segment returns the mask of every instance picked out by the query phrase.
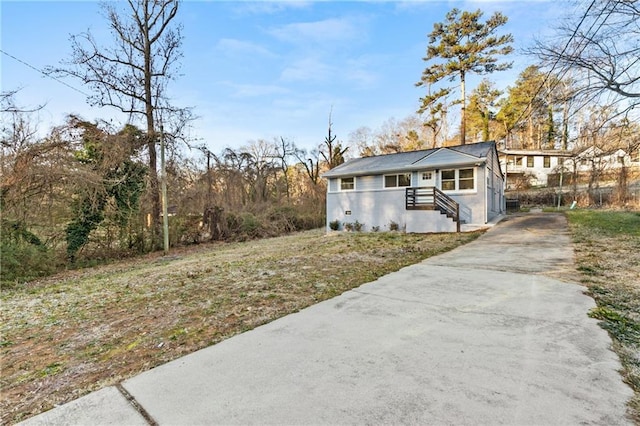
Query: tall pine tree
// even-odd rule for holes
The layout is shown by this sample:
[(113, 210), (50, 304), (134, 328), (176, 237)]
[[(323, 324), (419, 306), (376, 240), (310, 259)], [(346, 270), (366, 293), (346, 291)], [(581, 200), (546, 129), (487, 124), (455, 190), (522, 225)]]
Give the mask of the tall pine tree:
[[(461, 11), (455, 7), (446, 16), (445, 23), (435, 23), (432, 31), (429, 35), (429, 44), (427, 48), (427, 55), (422, 59), (432, 64), (424, 70), (418, 86), (427, 86), (447, 79), (451, 81), (459, 77), (461, 95), (460, 99), (461, 109), (460, 142), (464, 144), (466, 140), (465, 130), (466, 116), (465, 108), (466, 104), (465, 82), (467, 74), (471, 73), (480, 74), (487, 74), (511, 68), (512, 63), (508, 62), (498, 63), (498, 56), (510, 54), (513, 50), (510, 44), (513, 40), (512, 34), (496, 35), (498, 28), (505, 24), (508, 18), (497, 11), (485, 22), (480, 22), (484, 12), (480, 10), (473, 12)], [(422, 105), (421, 110), (429, 107)]]

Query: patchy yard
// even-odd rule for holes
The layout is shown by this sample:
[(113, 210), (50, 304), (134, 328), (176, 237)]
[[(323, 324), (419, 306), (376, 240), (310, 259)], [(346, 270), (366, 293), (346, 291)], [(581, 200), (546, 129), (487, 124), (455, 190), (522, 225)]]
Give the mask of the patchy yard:
[(613, 348), (618, 353), (623, 365), (622, 377), (634, 390), (635, 396), (630, 403), (630, 411), (636, 423), (640, 425), (640, 212), (624, 212), (580, 210), (567, 212), (573, 237), (578, 269), (582, 275), (582, 283), (587, 286), (598, 306), (589, 314), (602, 321), (601, 325), (609, 332), (613, 340)]
[(482, 233), (415, 235), (396, 233), (339, 233), (327, 235), (318, 230), (282, 237), (241, 243), (200, 246), (172, 253), (167, 258), (156, 255), (87, 270), (73, 271), (11, 289), (4, 289), (1, 294), (0, 348), (2, 361), (0, 424), (14, 423), (103, 387), (117, 383), (146, 370), (341, 293), (380, 276), (477, 238)]

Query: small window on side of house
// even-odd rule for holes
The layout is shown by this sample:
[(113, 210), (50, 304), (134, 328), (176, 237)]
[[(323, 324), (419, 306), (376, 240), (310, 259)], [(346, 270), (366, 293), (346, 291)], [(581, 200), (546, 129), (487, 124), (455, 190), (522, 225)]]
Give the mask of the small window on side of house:
[(432, 176), (432, 172), (423, 172), (422, 175), (422, 180), (431, 180), (433, 175)]
[(523, 158), (522, 156), (516, 156), (515, 159), (515, 165), (518, 166), (522, 166)]
[(347, 178), (341, 178), (340, 181), (340, 190), (343, 191), (354, 190), (355, 188), (355, 178), (353, 177), (349, 177)]
[(534, 157), (532, 156), (527, 156), (527, 167), (532, 168), (534, 167)]
[(543, 159), (543, 167), (546, 168), (550, 168), (551, 161), (551, 157), (549, 156), (544, 156)]

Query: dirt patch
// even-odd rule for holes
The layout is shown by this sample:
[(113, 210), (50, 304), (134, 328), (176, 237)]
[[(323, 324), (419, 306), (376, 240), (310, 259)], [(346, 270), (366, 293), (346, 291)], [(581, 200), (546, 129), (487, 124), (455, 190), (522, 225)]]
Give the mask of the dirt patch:
[(112, 385), (146, 370), (341, 293), (378, 277), (475, 239), (482, 233), (416, 235), (397, 233), (338, 233), (327, 235), (317, 230), (283, 237), (240, 243), (200, 246), (174, 252), (166, 257), (155, 255), (81, 271), (72, 271), (2, 292), (1, 331), (0, 350), (2, 354), (1, 403), (1, 424), (14, 423), (108, 385)]

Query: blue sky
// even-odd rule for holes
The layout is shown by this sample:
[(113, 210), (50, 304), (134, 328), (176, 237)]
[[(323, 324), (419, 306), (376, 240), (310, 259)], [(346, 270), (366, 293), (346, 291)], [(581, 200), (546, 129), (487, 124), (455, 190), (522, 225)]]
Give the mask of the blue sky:
[[(375, 130), (388, 118), (402, 119), (416, 111), (422, 91), (414, 86), (426, 65), (422, 60), (434, 22), (441, 22), (453, 6), (463, 10), (483, 9), (486, 18), (496, 10), (510, 17), (504, 31), (514, 34), (516, 49), (528, 46), (534, 38), (548, 33), (570, 3), (561, 1), (425, 1), (404, 2), (374, 1), (341, 2), (335, 1), (309, 2), (226, 2), (184, 1), (177, 17), (184, 27), (183, 57), (178, 80), (170, 83), (170, 94), (175, 105), (193, 107), (197, 118), (190, 135), (216, 153), (227, 147), (237, 148), (252, 140), (285, 136), (301, 147), (313, 148), (323, 140), (327, 130), (328, 116), (332, 110), (333, 132), (346, 143), (351, 132), (364, 125)], [(98, 3), (93, 1), (1, 1), (1, 49), (40, 70), (70, 57), (69, 36), (89, 29), (98, 37), (108, 41), (109, 33)], [(0, 57), (2, 91), (20, 89), (16, 101), (23, 106), (46, 104), (39, 116), (41, 130), (62, 123), (66, 114), (78, 114), (87, 119), (108, 118), (117, 123), (127, 120), (112, 109), (90, 107), (82, 94), (46, 77), (3, 53)], [(514, 53), (512, 70), (490, 76), (501, 90), (512, 84), (523, 69), (533, 61), (529, 58)], [(89, 91), (77, 81), (64, 81), (82, 91)], [(469, 91), (480, 81), (471, 78)]]

